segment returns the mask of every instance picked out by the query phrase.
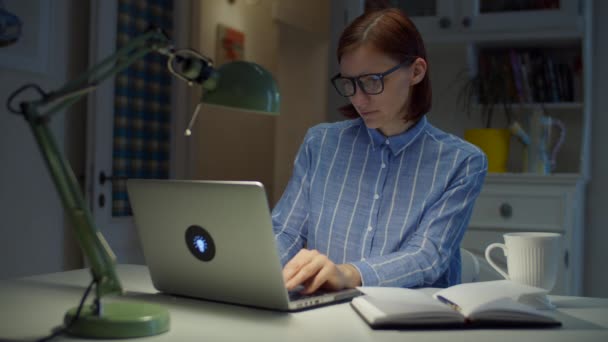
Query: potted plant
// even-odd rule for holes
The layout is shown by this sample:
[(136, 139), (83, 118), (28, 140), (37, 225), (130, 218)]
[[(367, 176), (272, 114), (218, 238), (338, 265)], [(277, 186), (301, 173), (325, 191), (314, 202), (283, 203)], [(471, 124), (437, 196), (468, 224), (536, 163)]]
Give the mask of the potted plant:
[[(482, 56), (480, 60), (478, 72), (471, 76), (469, 71), (463, 74), (467, 75), (459, 91), (458, 99), (467, 115), (471, 116), (475, 112), (479, 112), (482, 125), (482, 128), (469, 129), (464, 132), (464, 139), (480, 147), (486, 153), (488, 160), (488, 172), (506, 172), (511, 132), (509, 128), (513, 122), (513, 115), (512, 106), (516, 101), (517, 96), (510, 68), (507, 63), (500, 63), (498, 58)], [(506, 126), (494, 127), (497, 114), (505, 114)]]

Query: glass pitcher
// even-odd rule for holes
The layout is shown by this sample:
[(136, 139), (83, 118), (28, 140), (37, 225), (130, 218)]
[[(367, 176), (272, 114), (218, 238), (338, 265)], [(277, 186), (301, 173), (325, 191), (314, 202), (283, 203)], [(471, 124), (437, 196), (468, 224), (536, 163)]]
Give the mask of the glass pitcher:
[(542, 174), (549, 174), (555, 169), (556, 163), (556, 156), (564, 141), (566, 132), (564, 124), (559, 119), (544, 115), (541, 110), (535, 110), (531, 116), (529, 128), (530, 144), (528, 147), (527, 166), (527, 172)]

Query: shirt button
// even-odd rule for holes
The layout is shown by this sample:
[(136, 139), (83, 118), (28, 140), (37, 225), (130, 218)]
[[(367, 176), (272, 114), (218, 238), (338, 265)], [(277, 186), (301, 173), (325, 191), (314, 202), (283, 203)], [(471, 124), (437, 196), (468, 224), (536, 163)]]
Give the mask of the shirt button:
[(384, 164), (381, 164), (381, 168), (383, 169), (386, 168), (386, 164), (382, 163)]
[(391, 144), (390, 143), (390, 142), (387, 138), (385, 141), (386, 146), (387, 145)]
[(377, 194), (375, 194), (374, 197), (375, 200), (379, 199), (380, 196)]
[(368, 226), (367, 230), (371, 232), (373, 229), (373, 227), (372, 226)]

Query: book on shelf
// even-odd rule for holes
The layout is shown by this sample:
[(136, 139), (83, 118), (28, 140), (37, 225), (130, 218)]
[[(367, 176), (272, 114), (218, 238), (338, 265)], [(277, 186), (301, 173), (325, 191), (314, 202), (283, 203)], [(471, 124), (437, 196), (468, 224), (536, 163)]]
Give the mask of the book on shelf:
[(525, 51), (520, 54), (520, 63), (519, 65), (521, 69), (523, 88), (526, 103), (533, 103), (535, 100), (533, 95), (530, 81), (531, 77), (531, 66), (530, 57), (528, 51)]
[[(574, 48), (567, 48), (562, 50), (547, 48), (499, 48), (482, 49), (478, 56), (478, 71), (483, 81), (491, 80), (493, 75), (499, 75), (505, 85), (499, 85), (492, 82), (488, 83), (485, 87), (495, 87), (504, 93), (510, 103), (554, 103), (575, 102), (581, 100), (582, 87), (581, 76), (582, 70), (579, 52)], [(479, 97), (481, 103), (485, 103), (492, 92), (481, 87)]]
[(351, 305), (364, 320), (373, 328), (397, 328), (442, 327), (463, 328), (497, 326), (526, 327), (543, 327), (560, 326), (561, 322), (554, 317), (553, 307), (547, 297), (547, 291), (543, 289), (524, 285), (508, 280), (492, 281), (461, 284), (444, 289), (412, 289), (388, 287), (363, 287), (357, 288), (364, 294), (352, 300)]
[(523, 72), (523, 67), (521, 63), (520, 56), (514, 49), (510, 49), (509, 53), (511, 65), (511, 72), (516, 87), (517, 93), (517, 98), (519, 102), (529, 102), (524, 92), (524, 88), (523, 81), (524, 83)]

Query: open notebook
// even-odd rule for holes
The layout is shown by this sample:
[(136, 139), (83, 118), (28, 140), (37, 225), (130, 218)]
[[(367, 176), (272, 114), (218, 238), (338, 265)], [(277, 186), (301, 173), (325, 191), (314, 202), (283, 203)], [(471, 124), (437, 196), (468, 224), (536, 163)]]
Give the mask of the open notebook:
[(555, 319), (546, 295), (546, 290), (506, 280), (462, 284), (443, 289), (434, 289), (430, 295), (430, 289), (419, 290), (400, 288), (360, 287), (359, 289), (364, 295), (354, 299), (350, 304), (369, 325), (375, 328), (392, 327), (450, 326), (455, 327), (492, 326), (558, 326), (562, 324)]

